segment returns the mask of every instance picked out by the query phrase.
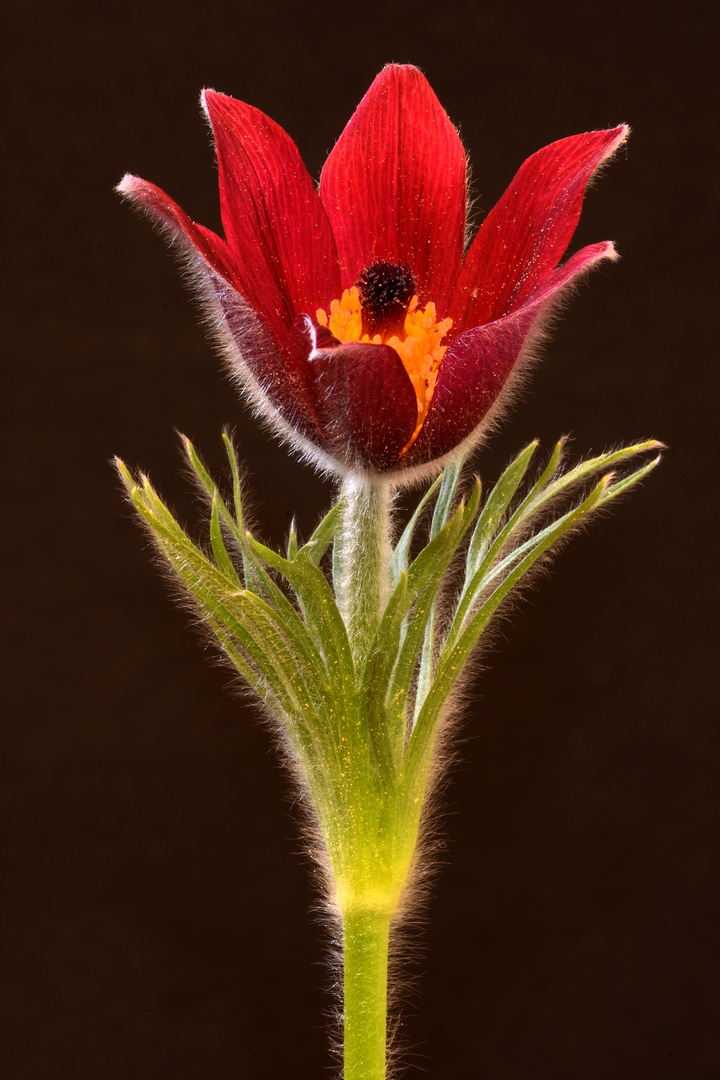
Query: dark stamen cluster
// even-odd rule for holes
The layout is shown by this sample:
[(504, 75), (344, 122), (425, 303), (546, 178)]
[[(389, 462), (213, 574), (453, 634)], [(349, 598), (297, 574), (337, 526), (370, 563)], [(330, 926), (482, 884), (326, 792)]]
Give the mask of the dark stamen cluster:
[(401, 332), (409, 304), (417, 289), (417, 280), (408, 264), (398, 265), (386, 261), (378, 260), (365, 267), (356, 283), (362, 303), (362, 315), (363, 331), (371, 337), (377, 334), (386, 335)]

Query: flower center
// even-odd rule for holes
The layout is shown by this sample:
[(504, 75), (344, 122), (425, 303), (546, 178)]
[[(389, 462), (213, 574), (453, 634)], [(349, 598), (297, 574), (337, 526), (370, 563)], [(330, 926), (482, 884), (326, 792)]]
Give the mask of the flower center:
[(398, 265), (383, 261), (375, 261), (364, 269), (356, 283), (362, 304), (362, 317), (363, 331), (372, 339), (377, 332), (384, 338), (394, 332), (402, 332), (404, 321), (409, 305), (417, 290), (417, 281), (409, 265)]
[(434, 303), (430, 302), (421, 310), (415, 290), (417, 283), (410, 267), (378, 261), (365, 268), (356, 284), (343, 292), (342, 297), (331, 302), (329, 318), (324, 309), (317, 309), (316, 316), (318, 323), (328, 328), (341, 343), (358, 342), (389, 345), (397, 352), (411, 380), (417, 398), (418, 418), (416, 429), (402, 453), (406, 452), (418, 436), (426, 417), (434, 391), (439, 368), (448, 346), (440, 344), (452, 325), (452, 318), (438, 321)]

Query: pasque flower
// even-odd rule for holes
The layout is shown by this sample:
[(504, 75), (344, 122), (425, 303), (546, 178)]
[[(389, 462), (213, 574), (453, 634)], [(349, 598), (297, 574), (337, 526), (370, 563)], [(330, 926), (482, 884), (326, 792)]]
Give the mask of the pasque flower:
[[(341, 482), (337, 500), (305, 544), (291, 531), (283, 554), (260, 542), (246, 526), (240, 464), (228, 435), (224, 436), (232, 481), (229, 501), (188, 440), (183, 440), (187, 461), (209, 504), (204, 546), (194, 542), (144, 475), (117, 464), (128, 494), (163, 557), (230, 664), (254, 692), (280, 729), (311, 825), (309, 848), (318, 859), (342, 950), (343, 1077), (347, 1080), (386, 1080), (388, 1025), (388, 962), (392, 934), (413, 903), (413, 890), (421, 875), (432, 788), (444, 770), (443, 748), (465, 666), (508, 597), (569, 533), (648, 474), (658, 459), (623, 473), (630, 459), (660, 447), (653, 439), (566, 467), (561, 441), (536, 473), (532, 443), (515, 458), (488, 493), (478, 480), (464, 494), (461, 474), (466, 452), (501, 404), (559, 298), (592, 265), (615, 254), (611, 243), (596, 243), (566, 257), (589, 178), (626, 137), (626, 127), (560, 139), (527, 160), (466, 249), (467, 162), (459, 136), (422, 74), (414, 67), (390, 65), (379, 74), (325, 163), (317, 189), (287, 133), (257, 109), (209, 90), (202, 98), (216, 138), (224, 238), (195, 223), (160, 188), (128, 175), (119, 188), (164, 226), (201, 288), (234, 374), (273, 427)], [(392, 510), (394, 488), (444, 466), (397, 536)]]
[(342, 473), (418, 471), (479, 434), (520, 369), (557, 299), (587, 269), (615, 252), (609, 241), (586, 246), (561, 263), (578, 222), (584, 191), (591, 174), (626, 138), (625, 126), (560, 139), (527, 159), (466, 250), (467, 161), (459, 136), (422, 73), (412, 66), (389, 65), (377, 76), (328, 158), (317, 189), (288, 134), (256, 108), (207, 89), (202, 98), (216, 140), (224, 239), (194, 221), (167, 195), (151, 183), (128, 174), (118, 188), (162, 223), (186, 256), (208, 301), (233, 370), (258, 408), (279, 431), (326, 468)]

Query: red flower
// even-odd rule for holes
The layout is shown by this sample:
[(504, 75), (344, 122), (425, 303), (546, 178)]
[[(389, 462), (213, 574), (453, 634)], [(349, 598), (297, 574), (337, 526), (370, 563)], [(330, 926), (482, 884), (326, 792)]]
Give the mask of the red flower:
[(203, 290), (220, 317), (216, 320), (233, 368), (261, 412), (283, 433), (322, 464), (342, 473), (349, 467), (389, 472), (425, 465), (447, 454), (480, 430), (563, 289), (602, 258), (615, 256), (610, 242), (587, 246), (559, 265), (578, 222), (584, 190), (592, 172), (625, 140), (626, 127), (565, 138), (529, 157), (479, 229), (463, 260), (466, 224), (466, 157), (459, 136), (423, 75), (415, 67), (390, 65), (378, 75), (325, 163), (318, 192), (288, 134), (254, 107), (209, 90), (202, 97), (216, 140), (224, 239), (193, 221), (158, 187), (128, 174), (118, 188), (163, 224), (191, 261)]

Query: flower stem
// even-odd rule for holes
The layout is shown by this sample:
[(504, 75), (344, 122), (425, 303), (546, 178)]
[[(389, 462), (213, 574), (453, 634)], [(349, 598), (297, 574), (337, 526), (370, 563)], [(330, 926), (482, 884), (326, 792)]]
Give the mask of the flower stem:
[(343, 920), (344, 1010), (344, 1067), (343, 1080), (385, 1080), (386, 1071), (388, 953), (390, 916), (387, 912), (364, 908), (345, 913)]
[(353, 477), (346, 480), (342, 488), (342, 519), (338, 540), (336, 591), (339, 606), (347, 627), (354, 657), (364, 659), (370, 646), (386, 601), (389, 587), (389, 555), (390, 551), (389, 526), (390, 491), (386, 482)]
[[(346, 847), (347, 863), (354, 868), (353, 902), (341, 906), (343, 923), (344, 1019), (344, 1080), (386, 1080), (386, 1066), (388, 960), (389, 930), (393, 904), (377, 904), (377, 889), (384, 893), (390, 884), (358, 871), (365, 861), (355, 847), (361, 838), (354, 827), (349, 827), (341, 845)], [(342, 517), (335, 545), (334, 577), (337, 601), (346, 625), (355, 662), (361, 671), (364, 666), (388, 597), (390, 544), (389, 525), (390, 489), (386, 482), (356, 476), (346, 479), (342, 489)], [(368, 805), (363, 808), (371, 818), (375, 807)], [(362, 837), (361, 847), (366, 845), (367, 837)], [(375, 892), (375, 904), (370, 897)]]

